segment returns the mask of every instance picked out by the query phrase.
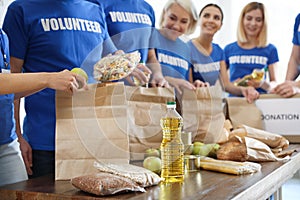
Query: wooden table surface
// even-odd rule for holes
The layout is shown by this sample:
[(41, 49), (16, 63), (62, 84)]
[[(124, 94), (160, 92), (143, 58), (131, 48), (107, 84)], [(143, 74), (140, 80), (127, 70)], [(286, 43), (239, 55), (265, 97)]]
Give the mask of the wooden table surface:
[[(18, 183), (0, 187), (0, 199), (7, 200), (14, 199), (24, 199), (28, 200), (33, 199), (53, 199), (57, 200), (66, 199), (78, 200), (105, 199), (146, 199), (144, 200), (159, 199), (166, 200), (170, 199), (174, 200), (179, 199), (190, 199), (194, 200), (199, 199), (203, 200), (220, 199), (224, 200), (231, 199), (237, 200), (246, 199), (253, 200), (266, 199), (275, 192), (300, 169), (300, 154), (299, 151), (292, 155), (291, 159), (287, 162), (269, 162), (261, 163), (262, 167), (261, 171), (250, 175), (243, 175), (239, 176), (220, 173), (202, 170), (197, 172), (191, 172), (186, 174), (185, 179), (183, 183), (163, 184), (147, 188), (145, 193), (136, 192), (132, 192), (104, 197), (99, 197), (81, 191), (73, 187), (69, 181), (54, 181), (53, 176), (46, 176)], [(290, 145), (291, 148), (300, 150), (300, 145)]]

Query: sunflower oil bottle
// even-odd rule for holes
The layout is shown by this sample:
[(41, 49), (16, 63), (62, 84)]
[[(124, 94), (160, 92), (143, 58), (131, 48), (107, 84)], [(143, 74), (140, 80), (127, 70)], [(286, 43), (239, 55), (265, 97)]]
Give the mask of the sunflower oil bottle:
[(167, 102), (167, 113), (160, 121), (163, 133), (163, 139), (161, 145), (162, 170), (161, 175), (162, 181), (167, 183), (174, 182), (183, 182), (184, 178), (184, 157), (183, 159), (184, 151), (184, 146), (181, 139), (181, 132), (183, 124), (183, 119), (176, 110), (176, 102)]

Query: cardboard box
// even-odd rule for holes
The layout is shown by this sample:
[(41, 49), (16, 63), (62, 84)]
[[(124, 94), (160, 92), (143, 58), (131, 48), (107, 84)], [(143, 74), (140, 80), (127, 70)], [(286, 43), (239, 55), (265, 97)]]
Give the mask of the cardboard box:
[(284, 136), (292, 143), (300, 143), (300, 93), (291, 98), (281, 98), (280, 96), (271, 94), (261, 95), (259, 99), (255, 102), (257, 107), (261, 110), (262, 114), (262, 119), (265, 130), (274, 133), (280, 134)]

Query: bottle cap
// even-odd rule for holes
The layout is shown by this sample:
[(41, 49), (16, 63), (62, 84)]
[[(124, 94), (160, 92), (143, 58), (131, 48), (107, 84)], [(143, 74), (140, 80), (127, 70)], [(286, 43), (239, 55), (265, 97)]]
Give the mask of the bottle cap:
[(176, 105), (176, 102), (172, 101), (170, 101), (166, 103), (168, 104), (166, 105)]
[(172, 101), (168, 102), (167, 103), (167, 108), (176, 108), (176, 102)]

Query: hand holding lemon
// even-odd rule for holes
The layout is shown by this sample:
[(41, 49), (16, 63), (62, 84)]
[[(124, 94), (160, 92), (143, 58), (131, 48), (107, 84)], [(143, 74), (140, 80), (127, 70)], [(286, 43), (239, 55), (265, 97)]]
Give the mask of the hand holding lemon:
[(76, 77), (77, 83), (78, 81), (79, 87), (77, 88), (81, 89), (79, 88), (85, 87), (83, 86), (87, 83), (88, 79), (88, 76), (86, 72), (81, 68), (78, 68), (76, 67), (72, 69), (71, 72), (75, 73), (81, 77), (81, 78)]

